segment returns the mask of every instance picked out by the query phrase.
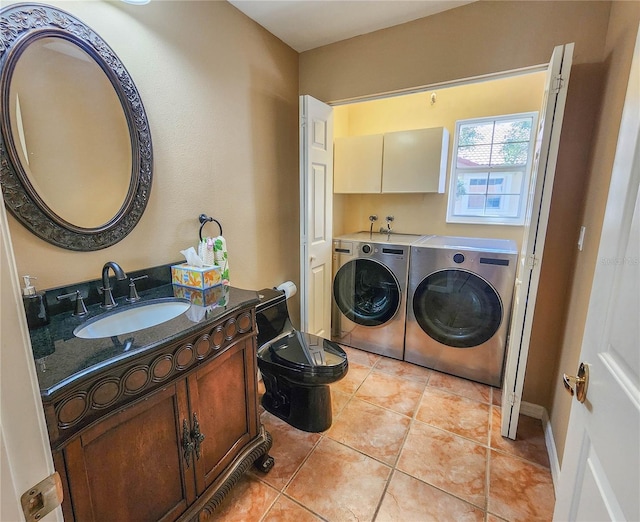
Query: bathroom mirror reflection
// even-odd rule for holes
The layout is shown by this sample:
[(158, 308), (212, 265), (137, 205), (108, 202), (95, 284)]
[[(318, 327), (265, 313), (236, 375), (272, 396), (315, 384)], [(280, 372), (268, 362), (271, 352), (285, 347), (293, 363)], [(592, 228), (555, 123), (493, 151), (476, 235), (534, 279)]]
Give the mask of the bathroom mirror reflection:
[(116, 55), (95, 32), (70, 14), (52, 7), (38, 4), (17, 4), (0, 10), (0, 14), (11, 38), (0, 51), (0, 96), (2, 107), (0, 149), (2, 190), (7, 208), (25, 226), (40, 238), (63, 248), (86, 251), (104, 248), (123, 239), (138, 222), (147, 204), (152, 179), (152, 150), (147, 118), (140, 98), (132, 79)]
[(102, 226), (114, 218), (125, 201), (131, 180), (131, 146), (126, 118), (119, 99), (110, 81), (95, 61), (81, 48), (59, 37), (45, 37), (30, 44), (22, 54), (13, 71), (9, 92), (10, 127), (19, 160), (32, 187), (52, 213), (64, 220), (83, 228), (94, 228)]

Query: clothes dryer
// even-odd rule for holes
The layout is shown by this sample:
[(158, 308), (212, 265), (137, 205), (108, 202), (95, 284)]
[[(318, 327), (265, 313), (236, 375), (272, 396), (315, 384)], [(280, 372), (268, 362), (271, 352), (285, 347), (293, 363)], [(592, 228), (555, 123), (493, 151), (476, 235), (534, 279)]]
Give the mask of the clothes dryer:
[(497, 387), (501, 385), (518, 255), (515, 242), (507, 240), (440, 236), (433, 236), (417, 242), (411, 247), (411, 266), (409, 280), (405, 342), (405, 360), (426, 367)]
[(398, 359), (403, 359), (408, 270), (409, 266), (410, 245), (422, 237), (418, 235), (359, 232), (335, 238), (333, 244), (332, 340), (352, 347)]

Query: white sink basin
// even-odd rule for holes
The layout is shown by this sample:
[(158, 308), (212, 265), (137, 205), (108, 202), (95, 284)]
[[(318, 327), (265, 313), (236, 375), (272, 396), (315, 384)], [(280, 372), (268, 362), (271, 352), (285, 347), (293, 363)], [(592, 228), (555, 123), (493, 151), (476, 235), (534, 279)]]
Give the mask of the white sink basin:
[(129, 333), (160, 324), (176, 317), (185, 312), (192, 304), (187, 300), (172, 298), (164, 298), (132, 305), (121, 305), (125, 307), (98, 316), (77, 327), (74, 331), (74, 335), (79, 338), (92, 339), (116, 336)]

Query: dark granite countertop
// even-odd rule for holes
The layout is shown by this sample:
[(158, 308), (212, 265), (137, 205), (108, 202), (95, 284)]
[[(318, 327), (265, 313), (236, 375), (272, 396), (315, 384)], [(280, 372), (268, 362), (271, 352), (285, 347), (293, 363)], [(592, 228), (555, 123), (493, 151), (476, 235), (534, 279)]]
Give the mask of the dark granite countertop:
[[(200, 329), (203, 325), (214, 322), (244, 307), (258, 304), (258, 292), (230, 287), (224, 287), (226, 294), (226, 305), (204, 307), (193, 304), (186, 312), (173, 319), (156, 326), (109, 338), (85, 339), (75, 337), (73, 331), (79, 325), (105, 312), (96, 304), (88, 307), (88, 315), (83, 317), (74, 317), (69, 310), (52, 316), (49, 325), (31, 331), (30, 336), (33, 349), (41, 395), (44, 399), (48, 399), (79, 379), (89, 376), (125, 359), (157, 348)], [(173, 285), (167, 284), (140, 292), (141, 303), (154, 299), (174, 296)], [(116, 311), (130, 306), (123, 297), (116, 300), (118, 304)]]

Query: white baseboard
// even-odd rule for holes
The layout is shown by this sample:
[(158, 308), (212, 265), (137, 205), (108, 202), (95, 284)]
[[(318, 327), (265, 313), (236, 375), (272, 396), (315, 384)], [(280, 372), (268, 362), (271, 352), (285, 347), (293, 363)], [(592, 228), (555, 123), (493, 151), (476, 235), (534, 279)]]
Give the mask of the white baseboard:
[(541, 420), (545, 438), (545, 442), (549, 459), (554, 489), (557, 497), (557, 489), (559, 482), (560, 468), (556, 446), (547, 410), (542, 406), (525, 402), (521, 402), (520, 413), (527, 416)]
[(520, 413), (527, 416), (544, 421), (544, 417), (547, 416), (546, 409), (542, 406), (522, 401), (520, 405)]

